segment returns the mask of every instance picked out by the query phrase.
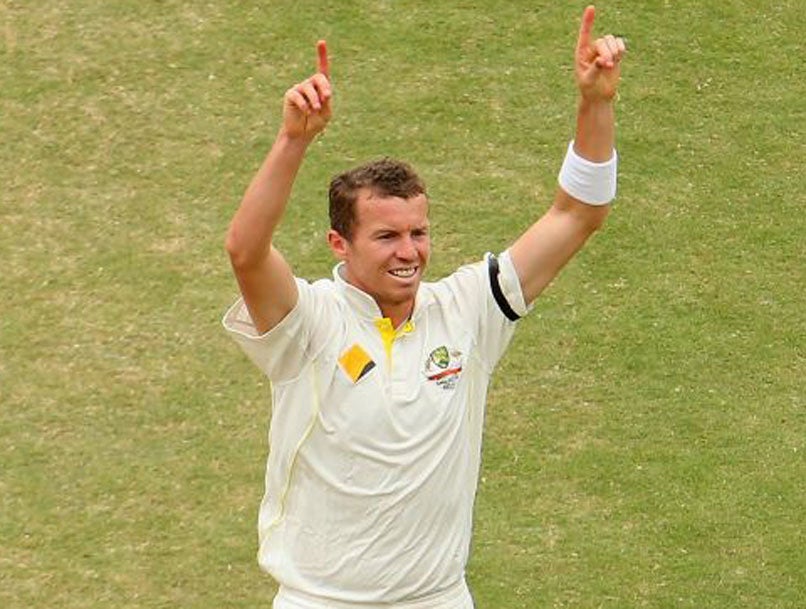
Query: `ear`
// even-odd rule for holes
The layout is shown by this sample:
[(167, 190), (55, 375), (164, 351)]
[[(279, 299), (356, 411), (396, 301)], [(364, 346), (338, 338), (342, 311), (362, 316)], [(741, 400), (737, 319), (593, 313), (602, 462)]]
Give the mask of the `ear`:
[(347, 256), (349, 245), (349, 241), (334, 229), (330, 229), (327, 233), (327, 238), (328, 244), (335, 257), (340, 260), (345, 260)]

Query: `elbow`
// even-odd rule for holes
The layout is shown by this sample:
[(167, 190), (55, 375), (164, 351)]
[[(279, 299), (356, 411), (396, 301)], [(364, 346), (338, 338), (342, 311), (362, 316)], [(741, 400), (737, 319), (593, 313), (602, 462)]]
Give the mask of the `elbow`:
[(581, 231), (591, 235), (602, 228), (609, 213), (611, 206), (610, 204), (600, 205), (593, 205), (572, 199), (573, 202), (564, 208), (572, 214), (576, 223)]
[(610, 205), (595, 206), (572, 200), (562, 202), (555, 208), (558, 213), (563, 215), (574, 225), (576, 232), (587, 238), (602, 228), (609, 213), (610, 209)]
[(585, 217), (583, 222), (585, 229), (591, 235), (602, 228), (609, 213), (610, 209), (610, 205), (604, 205), (595, 207), (589, 210)]
[(240, 234), (234, 223), (229, 228), (225, 240), (224, 246), (230, 260), (231, 265), (235, 270), (240, 269), (247, 268), (254, 265), (261, 257), (258, 253), (258, 249), (250, 245)]
[(236, 262), (240, 261), (243, 256), (243, 250), (237, 236), (237, 233), (231, 224), (226, 236), (224, 246), (227, 253), (233, 266), (236, 266)]
[(598, 205), (591, 205), (574, 198), (560, 189), (558, 198), (555, 201), (552, 211), (566, 218), (574, 224), (580, 232), (590, 235), (602, 228), (611, 208), (612, 204)]

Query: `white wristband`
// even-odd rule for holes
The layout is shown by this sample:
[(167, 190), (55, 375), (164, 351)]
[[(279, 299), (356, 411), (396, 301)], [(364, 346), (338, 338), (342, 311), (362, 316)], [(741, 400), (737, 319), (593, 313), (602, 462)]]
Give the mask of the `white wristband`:
[(617, 182), (617, 155), (615, 149), (610, 160), (600, 163), (592, 162), (577, 155), (574, 150), (574, 140), (569, 143), (567, 152), (558, 177), (558, 181), (563, 190), (576, 199), (586, 204), (599, 206), (608, 204), (615, 198)]

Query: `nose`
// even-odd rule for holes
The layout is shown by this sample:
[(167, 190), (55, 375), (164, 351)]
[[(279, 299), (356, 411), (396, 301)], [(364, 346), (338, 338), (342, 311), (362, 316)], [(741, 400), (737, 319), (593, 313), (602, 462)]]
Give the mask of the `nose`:
[(404, 235), (401, 239), (398, 246), (396, 254), (399, 259), (408, 261), (417, 259), (417, 250), (414, 241), (410, 235)]

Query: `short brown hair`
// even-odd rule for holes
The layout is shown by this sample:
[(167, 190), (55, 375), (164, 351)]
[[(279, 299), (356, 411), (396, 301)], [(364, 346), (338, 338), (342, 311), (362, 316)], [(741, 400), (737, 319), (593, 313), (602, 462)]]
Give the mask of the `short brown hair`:
[(362, 189), (369, 189), (375, 196), (386, 197), (399, 197), (407, 199), (426, 193), (425, 184), (408, 163), (386, 157), (362, 165), (335, 176), (331, 181), (329, 189), (329, 213), (331, 228), (348, 240), (352, 238), (352, 231), (356, 222), (355, 204)]

